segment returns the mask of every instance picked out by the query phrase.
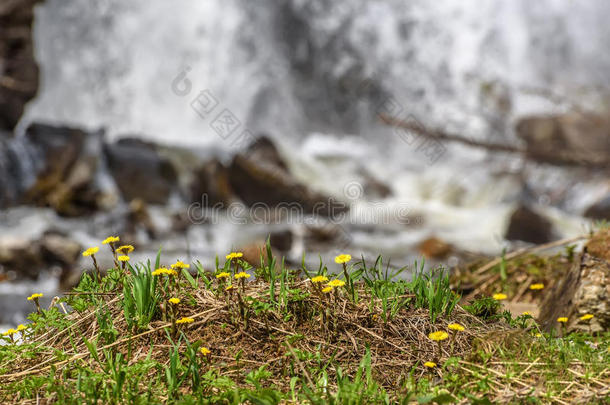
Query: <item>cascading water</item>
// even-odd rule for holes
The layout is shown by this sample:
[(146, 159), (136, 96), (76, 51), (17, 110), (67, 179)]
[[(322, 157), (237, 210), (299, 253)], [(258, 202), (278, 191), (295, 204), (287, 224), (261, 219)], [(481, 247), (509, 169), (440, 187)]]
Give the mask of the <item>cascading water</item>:
[[(459, 1), (369, 1), (239, 0), (219, 1), (107, 0), (101, 1), (47, 0), (35, 10), (35, 52), (41, 67), (41, 87), (38, 97), (30, 103), (20, 125), (21, 132), (30, 122), (45, 121), (95, 130), (104, 127), (110, 139), (130, 133), (162, 143), (184, 145), (230, 152), (236, 146), (216, 133), (211, 125), (213, 116), (203, 118), (189, 105), (204, 89), (218, 101), (218, 110), (227, 109), (240, 123), (240, 130), (270, 133), (287, 157), (294, 173), (311, 186), (349, 200), (352, 205), (352, 221), (358, 224), (366, 216), (382, 234), (355, 230), (354, 247), (402, 258), (412, 245), (431, 233), (465, 249), (498, 253), (508, 212), (524, 193), (519, 175), (522, 163), (519, 157), (498, 155), (464, 146), (445, 144), (441, 158), (432, 163), (425, 152), (407, 143), (395, 130), (380, 123), (376, 113), (383, 110), (398, 118), (415, 119), (427, 128), (439, 128), (471, 138), (517, 145), (512, 129), (515, 119), (527, 113), (558, 112), (569, 107), (523, 90), (530, 86), (562, 94), (586, 107), (597, 109), (610, 85), (610, 60), (605, 49), (610, 40), (610, 3), (603, 0), (574, 3), (555, 0), (467, 2)], [(548, 209), (562, 236), (580, 232), (583, 222), (579, 216), (594, 186), (573, 187), (558, 205), (566, 212)], [(568, 189), (581, 181), (555, 169), (532, 167), (530, 173), (537, 200), (548, 205), (546, 191), (564, 183)], [(346, 196), (348, 185), (361, 181), (362, 168), (390, 186), (394, 194), (376, 205), (364, 200), (359, 193)], [(424, 216), (424, 227), (403, 228), (374, 219), (406, 208), (410, 214)], [(224, 250), (236, 240), (211, 243), (208, 237), (192, 237), (192, 244)], [(24, 151), (17, 152), (25, 174), (32, 161)], [(222, 234), (231, 234), (236, 227), (225, 223)]]

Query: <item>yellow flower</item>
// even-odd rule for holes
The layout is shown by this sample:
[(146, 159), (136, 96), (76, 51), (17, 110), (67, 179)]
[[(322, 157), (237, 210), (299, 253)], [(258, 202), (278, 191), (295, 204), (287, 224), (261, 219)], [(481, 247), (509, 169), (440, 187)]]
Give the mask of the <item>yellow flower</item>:
[(452, 323), (454, 324), (449, 324), (448, 327), (449, 329), (457, 331), (463, 331), (466, 329), (463, 326), (457, 323)]
[(495, 293), (497, 294), (493, 294), (492, 298), (499, 301), (507, 299), (507, 295), (502, 293)]
[(190, 323), (194, 322), (194, 318), (184, 317), (177, 320), (176, 319), (176, 324), (181, 324)]
[(235, 274), (234, 278), (236, 279), (247, 278), (251, 277), (251, 275), (245, 272), (240, 272), (236, 274)]
[(340, 287), (345, 285), (345, 283), (343, 280), (335, 279), (331, 281), (327, 284), (327, 286), (334, 287)]
[(117, 236), (110, 236), (103, 240), (102, 244), (109, 244), (113, 243), (121, 241), (119, 240), (121, 239)]
[(428, 335), (429, 339), (433, 340), (434, 341), (441, 341), (447, 339), (449, 335), (448, 334), (447, 332), (443, 331), (437, 331), (433, 332)]
[(220, 272), (222, 273), (218, 273), (216, 276), (217, 279), (228, 278), (231, 276), (229, 272)]
[(324, 293), (328, 293), (331, 292), (334, 288), (335, 287), (329, 286), (328, 286), (322, 289), (323, 294)]
[(116, 249), (118, 252), (122, 252), (127, 254), (132, 252), (133, 250), (134, 252), (134, 247), (131, 245), (123, 245)]
[(190, 268), (190, 265), (179, 260), (175, 262), (177, 263), (172, 264), (171, 267), (173, 269), (177, 269), (175, 268), (182, 269), (186, 269)]
[(117, 257), (118, 260), (122, 262), (126, 262), (130, 260), (129, 256), (125, 255), (121, 255)]
[(176, 305), (180, 303), (180, 299), (178, 298), (170, 298), (168, 301), (172, 304)]
[(26, 299), (29, 301), (35, 300), (44, 296), (43, 295), (42, 293), (41, 293), (35, 293), (33, 294)]
[(542, 334), (538, 332), (538, 333), (535, 334), (535, 337), (539, 338), (542, 337)]
[(241, 252), (233, 252), (227, 255), (226, 254), (226, 259), (229, 260), (231, 260), (235, 258), (239, 258), (243, 257), (243, 253)]
[(428, 368), (433, 368), (437, 366), (438, 365), (434, 362), (428, 361), (424, 363), (424, 366)]
[(154, 276), (163, 275), (170, 275), (174, 276), (178, 274), (177, 273), (176, 271), (172, 269), (163, 268), (159, 268), (152, 272), (153, 277)]
[(339, 264), (343, 264), (349, 262), (351, 259), (351, 255), (347, 254), (342, 254), (335, 257), (335, 262)]
[(12, 329), (10, 329), (3, 333), (4, 336), (11, 336), (15, 334), (16, 332), (17, 334), (17, 330), (10, 328)]
[(559, 317), (558, 319), (557, 317), (557, 322), (562, 323), (566, 323), (568, 322), (568, 318), (566, 317)]
[(17, 328), (17, 331), (22, 331), (27, 329), (27, 327), (25, 325), (21, 324), (19, 324)]
[(544, 288), (544, 284), (542, 283), (537, 283), (530, 285), (529, 289), (532, 290), (540, 290)]
[(594, 315), (592, 314), (586, 314), (582, 316), (581, 315), (580, 320), (581, 320), (585, 321), (594, 318)]
[(323, 275), (318, 275), (320, 276), (316, 276), (312, 278), (311, 277), (311, 282), (314, 283), (321, 283), (327, 281), (328, 281), (328, 279), (327, 277)]
[(230, 285), (225, 288), (226, 291), (230, 291), (234, 289), (235, 289), (234, 285)]
[(98, 252), (99, 251), (99, 247), (91, 247), (84, 251), (82, 255), (85, 257), (91, 256)]
[(208, 356), (211, 352), (208, 348), (204, 347), (203, 346), (200, 350), (200, 351), (204, 356)]

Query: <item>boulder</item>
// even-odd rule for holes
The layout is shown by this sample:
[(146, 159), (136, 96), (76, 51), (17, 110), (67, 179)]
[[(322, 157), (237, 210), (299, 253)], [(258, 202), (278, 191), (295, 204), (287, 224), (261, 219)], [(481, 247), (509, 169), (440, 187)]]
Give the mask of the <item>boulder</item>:
[(386, 184), (379, 180), (370, 173), (364, 169), (360, 169), (360, 174), (362, 177), (363, 185), (362, 183), (363, 188), (364, 196), (370, 200), (377, 200), (386, 198), (392, 194), (391, 188)]
[(585, 217), (597, 220), (605, 220), (610, 221), (610, 194), (592, 205), (584, 211), (584, 215)]
[(190, 186), (190, 202), (195, 204), (199, 203), (204, 208), (213, 208), (211, 207), (225, 208), (228, 204), (234, 200), (233, 192), (229, 180), (227, 168), (217, 159), (212, 159), (202, 165), (194, 171), (193, 181)]
[(117, 185), (124, 199), (128, 202), (135, 199), (139, 199), (148, 204), (166, 204), (172, 192), (176, 191), (177, 177), (176, 171), (172, 164), (158, 153), (154, 144), (135, 138), (123, 138), (116, 142), (105, 146), (104, 151), (109, 170)]
[(526, 205), (520, 204), (510, 217), (508, 227), (505, 235), (505, 239), (510, 240), (517, 240), (537, 244), (547, 243), (553, 240), (553, 229), (550, 221), (530, 208)]
[[(592, 236), (577, 259), (567, 273), (552, 288), (547, 294), (541, 305), (539, 320), (540, 324), (545, 330), (549, 331), (558, 327), (557, 317), (568, 317), (567, 330), (604, 331), (610, 330), (610, 230), (605, 229)], [(594, 318), (584, 321), (579, 318), (586, 314), (592, 314)]]
[(418, 246), (418, 250), (424, 257), (428, 258), (439, 259), (443, 259), (447, 257), (452, 251), (453, 247), (449, 244), (436, 237), (432, 236), (420, 242)]
[(516, 135), (525, 142), (527, 155), (531, 158), (540, 161), (562, 164), (571, 164), (575, 163), (589, 165), (608, 165), (608, 156), (610, 156), (610, 117), (591, 113), (569, 112), (564, 114), (523, 117), (516, 125)]
[(228, 169), (229, 184), (239, 198), (248, 206), (263, 204), (269, 208), (277, 208), (281, 206), (292, 213), (301, 214), (311, 214), (325, 216), (333, 216), (344, 212), (349, 209), (347, 205), (328, 196), (310, 189), (296, 179), (282, 162), (276, 149), (268, 140), (263, 141), (257, 140), (246, 151), (234, 157)]
[(33, 184), (26, 189), (23, 196), (22, 202), (51, 207), (62, 216), (75, 216), (88, 214), (100, 208), (103, 191), (99, 187), (96, 180), (103, 135), (102, 131), (88, 133), (76, 128), (54, 126), (46, 124), (34, 123), (27, 128), (24, 139), (25, 147), (29, 150), (36, 175)]
[(7, 0), (0, 5), (0, 129), (12, 130), (21, 118), (26, 103), (37, 94), (39, 82), (39, 70), (34, 55), (32, 24), (34, 16), (33, 12), (34, 6), (41, 0)]

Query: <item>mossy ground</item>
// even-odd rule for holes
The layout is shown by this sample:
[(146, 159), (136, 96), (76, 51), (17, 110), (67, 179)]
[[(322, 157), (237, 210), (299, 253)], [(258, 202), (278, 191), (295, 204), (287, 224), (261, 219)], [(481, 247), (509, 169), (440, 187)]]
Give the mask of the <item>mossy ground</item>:
[[(86, 274), (77, 288), (46, 311), (30, 314), (31, 323), (18, 345), (5, 336), (6, 344), (0, 347), (0, 400), (4, 403), (247, 403), (260, 404), (289, 403), (471, 403), (599, 403), (610, 399), (610, 334), (572, 334), (562, 338), (541, 333), (530, 316), (512, 317), (491, 298), (483, 298), (464, 308), (456, 304), (460, 297), (450, 289), (447, 275), (438, 271), (431, 278), (416, 270), (411, 282), (394, 279), (380, 259), (373, 263), (351, 261), (344, 270), (339, 263), (312, 269), (285, 269), (268, 253), (256, 268), (233, 258), (209, 272), (194, 264), (192, 273), (178, 269), (178, 275), (151, 276), (152, 270), (162, 267), (162, 260), (110, 270), (101, 282)], [(234, 289), (227, 291), (225, 279), (214, 277), (224, 271), (234, 274), (242, 269), (254, 275), (245, 283), (234, 280)], [(326, 293), (309, 279), (316, 275), (342, 279), (347, 283)], [(449, 339), (439, 342), (430, 341), (428, 333), (441, 330), (449, 332)], [(448, 323), (460, 323), (466, 329), (458, 333), (449, 330)], [(538, 266), (534, 259), (525, 259), (520, 263), (530, 269)], [(193, 319), (190, 323), (174, 324), (180, 317)], [(167, 302), (172, 296), (181, 300), (176, 306)], [(437, 367), (425, 367), (424, 362), (435, 362)], [(200, 350), (205, 347), (211, 352), (205, 356)], [(508, 278), (517, 274), (508, 268)]]

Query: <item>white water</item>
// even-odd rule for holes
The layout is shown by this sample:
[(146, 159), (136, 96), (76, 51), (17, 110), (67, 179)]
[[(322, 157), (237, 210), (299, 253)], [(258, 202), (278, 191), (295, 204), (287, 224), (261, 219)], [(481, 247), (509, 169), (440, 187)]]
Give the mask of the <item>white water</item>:
[[(37, 8), (35, 26), (36, 55), (41, 64), (42, 87), (39, 95), (29, 106), (20, 128), (31, 122), (44, 120), (94, 129), (104, 126), (112, 139), (129, 133), (169, 144), (208, 146), (225, 150), (237, 149), (232, 143), (240, 130), (265, 131), (274, 136), (296, 174), (313, 187), (344, 198), (346, 185), (361, 181), (358, 171), (361, 166), (392, 187), (394, 194), (379, 207), (358, 198), (348, 201), (353, 204), (352, 223), (407, 206), (412, 213), (424, 214), (426, 227), (416, 230), (391, 227), (393, 232), (387, 239), (354, 234), (354, 249), (388, 252), (399, 257), (416, 242), (432, 234), (466, 249), (496, 254), (502, 248), (507, 216), (520, 199), (521, 186), (516, 176), (522, 163), (514, 157), (492, 156), (480, 151), (449, 144), (441, 160), (429, 165), (426, 156), (376, 120), (375, 107), (380, 97), (356, 95), (354, 89), (370, 78), (386, 101), (390, 96), (401, 106), (399, 117), (415, 116), (424, 126), (443, 129), (473, 137), (515, 143), (511, 129), (515, 119), (527, 113), (561, 111), (567, 108), (522, 91), (526, 85), (554, 91), (592, 107), (601, 99), (594, 89), (610, 87), (608, 50), (610, 3), (603, 0), (582, 2), (562, 1), (491, 0), (482, 2), (385, 0), (381, 1), (216, 1), (110, 0), (91, 2), (72, 0), (48, 0)], [(549, 210), (561, 237), (578, 233), (588, 224), (579, 217), (586, 204), (609, 189), (602, 179), (593, 179), (577, 190), (580, 180), (565, 170), (534, 168), (529, 172), (541, 207), (555, 204), (546, 192), (560, 186), (569, 189), (562, 199), (563, 211)], [(225, 107), (241, 121), (240, 129), (224, 140), (210, 128), (211, 120)], [(220, 102), (211, 115), (203, 120), (189, 105), (206, 88)], [(221, 240), (193, 235), (196, 250), (225, 249), (237, 242), (233, 236)], [(187, 95), (178, 95), (171, 89), (175, 78), (187, 67), (191, 88)], [(236, 234), (239, 227), (227, 223), (223, 233)], [(491, 97), (481, 90), (491, 84)], [(493, 177), (502, 170), (510, 174)], [(504, 99), (509, 107), (501, 108)]]

